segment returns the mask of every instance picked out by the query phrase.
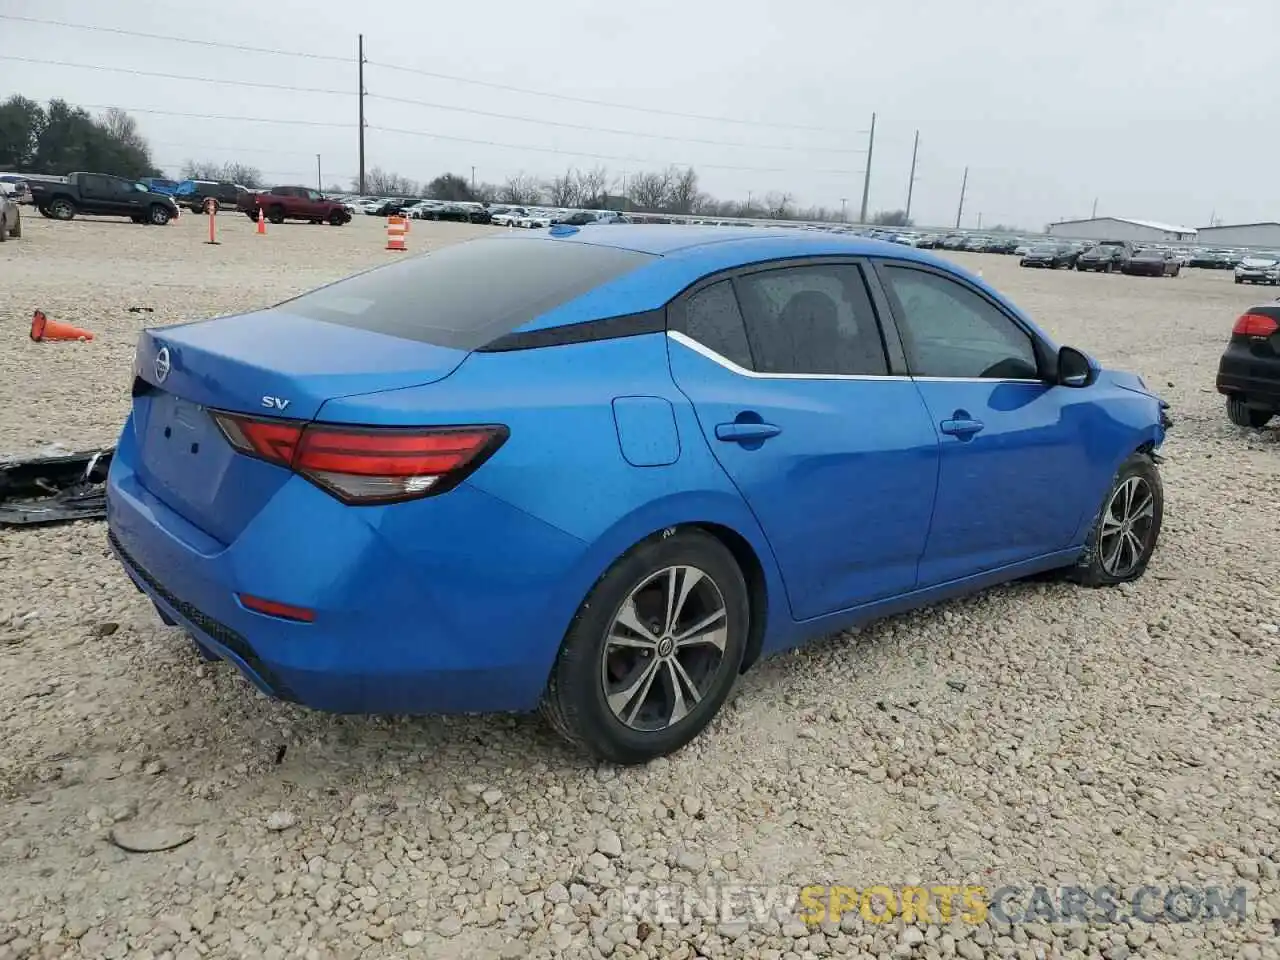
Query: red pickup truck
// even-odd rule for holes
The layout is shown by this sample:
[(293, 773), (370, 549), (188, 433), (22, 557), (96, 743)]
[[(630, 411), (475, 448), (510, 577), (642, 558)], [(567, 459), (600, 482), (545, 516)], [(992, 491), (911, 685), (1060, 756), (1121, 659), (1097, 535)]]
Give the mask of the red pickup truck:
[(260, 209), (270, 222), (278, 224), (288, 219), (309, 221), (313, 223), (328, 223), (335, 226), (346, 224), (351, 220), (351, 212), (342, 202), (328, 198), (316, 190), (299, 186), (278, 186), (264, 191), (247, 194), (241, 197), (238, 204), (240, 210), (252, 219), (257, 221)]

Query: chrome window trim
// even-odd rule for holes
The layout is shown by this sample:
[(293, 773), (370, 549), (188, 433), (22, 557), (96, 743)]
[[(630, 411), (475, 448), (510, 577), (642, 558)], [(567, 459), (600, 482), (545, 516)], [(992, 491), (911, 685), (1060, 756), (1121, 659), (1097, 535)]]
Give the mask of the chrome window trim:
[(830, 380), (853, 381), (907, 381), (958, 382), (997, 384), (1003, 383), (1049, 385), (1038, 379), (1014, 379), (943, 377), (928, 376), (884, 375), (801, 374), (791, 373), (764, 373), (746, 369), (680, 331), (668, 330), (667, 337), (716, 363), (731, 372), (746, 378), (772, 380)]

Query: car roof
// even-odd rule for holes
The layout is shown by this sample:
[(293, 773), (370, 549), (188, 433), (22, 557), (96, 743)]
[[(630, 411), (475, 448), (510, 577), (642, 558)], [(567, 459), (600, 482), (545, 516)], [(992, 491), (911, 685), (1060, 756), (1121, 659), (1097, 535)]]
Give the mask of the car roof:
[[(775, 259), (781, 256), (836, 255), (882, 255), (891, 250), (895, 257), (932, 262), (937, 260), (923, 253), (912, 256), (915, 249), (855, 235), (790, 228), (754, 228), (684, 225), (618, 224), (598, 227), (588, 226), (573, 234), (544, 235), (555, 242), (575, 242), (626, 249), (663, 257), (690, 256), (715, 245), (720, 258), (732, 259), (735, 252), (740, 253), (740, 263), (748, 264), (759, 259)], [(763, 254), (761, 246), (768, 241), (771, 248), (780, 245), (794, 248), (792, 252)]]

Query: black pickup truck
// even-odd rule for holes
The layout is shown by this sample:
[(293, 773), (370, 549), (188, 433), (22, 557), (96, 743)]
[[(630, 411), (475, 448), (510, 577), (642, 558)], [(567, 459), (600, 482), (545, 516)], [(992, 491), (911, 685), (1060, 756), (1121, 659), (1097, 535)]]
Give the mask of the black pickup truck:
[(178, 206), (172, 197), (148, 190), (144, 185), (129, 179), (94, 173), (77, 172), (69, 175), (64, 182), (30, 180), (32, 203), (43, 216), (59, 220), (71, 220), (78, 214), (97, 216), (120, 216), (130, 218), (133, 222), (162, 225), (179, 216)]

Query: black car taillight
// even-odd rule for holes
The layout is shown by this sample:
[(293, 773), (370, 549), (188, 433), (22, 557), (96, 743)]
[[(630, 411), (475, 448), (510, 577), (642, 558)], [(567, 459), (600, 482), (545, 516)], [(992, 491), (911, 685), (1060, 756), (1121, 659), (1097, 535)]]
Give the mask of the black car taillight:
[(1238, 319), (1233, 327), (1232, 334), (1265, 338), (1275, 333), (1280, 327), (1275, 318), (1262, 314), (1249, 312), (1242, 315)]
[(420, 427), (379, 427), (310, 423), (215, 412), (213, 418), (226, 438), (238, 452), (288, 468), (349, 505), (385, 504), (421, 498), (452, 490), (502, 446), (510, 431), (503, 425)]

